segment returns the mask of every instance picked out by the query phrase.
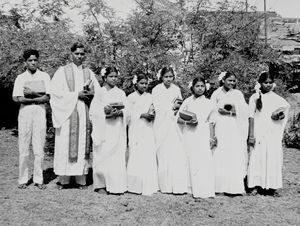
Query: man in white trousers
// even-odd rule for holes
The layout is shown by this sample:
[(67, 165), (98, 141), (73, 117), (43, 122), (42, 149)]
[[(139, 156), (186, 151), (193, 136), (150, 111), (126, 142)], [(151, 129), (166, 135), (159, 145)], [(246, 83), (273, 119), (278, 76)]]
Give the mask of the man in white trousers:
[(54, 75), (51, 81), (50, 90), (50, 103), (52, 110), (52, 119), (55, 130), (54, 173), (59, 176), (58, 185), (58, 189), (62, 189), (67, 188), (70, 183), (71, 176), (74, 176), (76, 183), (80, 189), (86, 188), (86, 176), (89, 166), (89, 156), (91, 149), (91, 125), (89, 117), (89, 105), (94, 95), (100, 87), (98, 82), (93, 72), (88, 68), (83, 65), (86, 53), (83, 44), (77, 42), (72, 45), (71, 50), (71, 62), (59, 68)]
[(33, 179), (34, 185), (41, 189), (45, 189), (46, 187), (43, 183), (43, 169), (44, 147), (46, 135), (46, 112), (45, 105), (49, 100), (49, 90), (50, 76), (46, 73), (38, 69), (39, 52), (33, 49), (25, 50), (23, 55), (25, 62), (26, 68), (25, 72), (17, 76), (15, 82), (12, 96), (14, 101), (20, 104), (18, 119), (18, 132), (19, 154), (19, 171), (18, 188), (23, 189), (27, 188), (29, 179), (29, 156), (30, 152), (29, 148), (31, 142), (34, 156), (34, 162)]

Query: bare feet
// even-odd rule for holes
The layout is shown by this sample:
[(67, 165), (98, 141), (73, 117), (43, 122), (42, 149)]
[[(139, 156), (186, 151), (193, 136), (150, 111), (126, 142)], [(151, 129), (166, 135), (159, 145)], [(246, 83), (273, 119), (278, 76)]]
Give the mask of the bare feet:
[(95, 189), (95, 193), (96, 192), (100, 194), (108, 194), (105, 188), (100, 188), (102, 189)]
[(27, 184), (23, 183), (25, 184), (19, 184), (17, 187), (20, 189), (26, 189), (28, 187)]
[(84, 190), (88, 188), (86, 185), (80, 185), (77, 187), (81, 190)]
[(279, 192), (274, 189), (270, 189), (268, 190), (267, 191), (267, 195), (275, 197), (279, 197), (282, 196), (278, 193)]
[(65, 185), (57, 184), (57, 189), (60, 190), (68, 188), (67, 187), (67, 185)]
[(203, 199), (199, 197), (195, 198), (194, 197), (194, 201), (197, 202), (201, 202)]
[(42, 190), (46, 189), (46, 185), (37, 183), (36, 183), (33, 185)]
[(252, 196), (256, 196), (258, 194), (258, 190), (259, 189), (255, 188), (247, 195)]

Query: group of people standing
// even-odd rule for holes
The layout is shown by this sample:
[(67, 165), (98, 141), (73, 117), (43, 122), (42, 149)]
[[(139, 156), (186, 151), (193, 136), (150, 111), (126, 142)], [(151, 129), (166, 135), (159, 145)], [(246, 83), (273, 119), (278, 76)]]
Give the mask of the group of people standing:
[[(220, 87), (214, 91), (210, 99), (206, 98), (207, 89), (205, 80), (200, 77), (194, 78), (190, 85), (192, 95), (186, 99), (182, 99), (180, 88), (174, 84), (175, 76), (172, 67), (163, 67), (159, 74), (159, 84), (154, 87), (151, 94), (147, 92), (149, 80), (145, 73), (137, 74), (133, 80), (135, 91), (126, 97), (125, 93), (117, 87), (120, 72), (114, 67), (107, 67), (103, 72), (104, 86), (100, 86), (93, 72), (82, 65), (85, 57), (84, 45), (76, 42), (71, 48), (72, 62), (58, 69), (51, 80), (47, 74), (37, 69), (38, 52), (34, 50), (25, 51), (24, 58), (28, 69), (16, 79), (12, 98), (21, 104), (19, 115), (19, 188), (26, 188), (28, 179), (28, 164), (29, 146), (31, 139), (35, 158), (33, 180), (36, 186), (41, 189), (45, 188), (42, 175), (43, 147), (46, 133), (45, 104), (50, 100), (53, 124), (55, 131), (54, 171), (59, 177), (58, 189), (67, 188), (72, 175), (80, 188), (86, 188), (86, 176), (89, 166), (89, 157), (92, 150), (93, 186), (97, 193), (122, 194), (126, 191), (144, 195), (150, 195), (157, 192), (178, 194), (191, 193), (195, 199), (214, 197), (216, 193), (239, 194), (245, 193), (244, 179), (247, 175), (247, 186), (251, 188), (254, 195), (259, 189), (266, 190), (272, 195), (277, 195), (276, 190), (282, 187), (282, 140), (283, 132), (288, 116), (289, 105), (284, 99), (273, 92), (274, 80), (273, 75), (268, 72), (261, 72), (258, 81), (257, 92), (251, 96), (248, 106), (242, 92), (236, 89), (236, 76), (230, 72), (223, 72), (220, 76)], [(34, 91), (34, 81), (42, 81), (44, 88), (43, 92)], [(250, 147), (250, 154), (248, 159), (247, 147)]]

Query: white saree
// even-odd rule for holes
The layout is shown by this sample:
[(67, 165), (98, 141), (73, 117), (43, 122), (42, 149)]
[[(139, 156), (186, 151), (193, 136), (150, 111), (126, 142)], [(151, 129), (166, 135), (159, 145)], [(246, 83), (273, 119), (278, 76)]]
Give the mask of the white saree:
[[(127, 190), (126, 173), (126, 164), (125, 160), (126, 146), (126, 95), (122, 90), (116, 87), (109, 90), (105, 87), (102, 87), (99, 93), (99, 95), (95, 96), (91, 104), (90, 111), (90, 116), (93, 126), (92, 136), (93, 142), (93, 177), (94, 189), (106, 188), (107, 191), (111, 193), (123, 193)], [(121, 102), (125, 105), (125, 109), (123, 109), (123, 117), (119, 117), (115, 119), (105, 119), (104, 107), (109, 104), (117, 102)]]
[(187, 110), (196, 114), (198, 122), (197, 126), (191, 126), (187, 125), (183, 127), (183, 133), (185, 149), (187, 153), (189, 165), (190, 184), (192, 193), (195, 198), (206, 198), (215, 196), (215, 187), (214, 168), (212, 152), (210, 148), (210, 132), (209, 123), (213, 122), (214, 111), (215, 109), (213, 103), (209, 100), (203, 96), (196, 98), (193, 95), (184, 101), (179, 111)]
[(234, 105), (236, 110), (236, 116), (232, 116), (222, 115), (217, 112), (216, 117), (215, 131), (218, 143), (213, 157), (215, 166), (215, 192), (220, 193), (241, 194), (245, 192), (243, 179), (246, 175), (247, 163), (247, 146), (248, 124), (248, 106), (245, 101), (242, 93), (238, 90), (234, 89), (227, 92), (220, 86), (212, 95), (211, 99), (216, 107), (216, 112), (220, 108), (224, 108), (225, 103), (226, 104)]
[(159, 84), (154, 88), (152, 92), (154, 108), (156, 112), (156, 116), (154, 122), (154, 130), (157, 150), (158, 170), (159, 187), (162, 193), (186, 193), (188, 190), (188, 165), (186, 153), (183, 144), (182, 132), (177, 124), (175, 115), (173, 110), (172, 110), (175, 98), (181, 98), (180, 88), (173, 84), (167, 89), (164, 84)]
[[(277, 189), (282, 187), (282, 165), (283, 161), (282, 146), (282, 141), (284, 129), (288, 118), (288, 113), (290, 104), (274, 92), (271, 91), (265, 94), (262, 94), (262, 108), (260, 112), (256, 108), (256, 101), (260, 94), (253, 94), (250, 99), (249, 104), (250, 112), (249, 117), (254, 118), (254, 135), (256, 142), (250, 153), (250, 158), (248, 170), (248, 186), (251, 187), (259, 186), (266, 189)], [(275, 121), (271, 119), (272, 113), (279, 108), (283, 108), (285, 116), (284, 120), (279, 120)]]
[(149, 122), (145, 119), (141, 119), (140, 117), (142, 113), (147, 113), (153, 103), (151, 94), (147, 93), (139, 94), (138, 92), (134, 92), (128, 96), (127, 100), (128, 112), (128, 124), (129, 128), (128, 132), (129, 142), (129, 157), (127, 167), (127, 187), (129, 192), (137, 193), (141, 193), (143, 195), (150, 195), (158, 191), (157, 163), (156, 156), (156, 151), (154, 134), (153, 127), (153, 122)]

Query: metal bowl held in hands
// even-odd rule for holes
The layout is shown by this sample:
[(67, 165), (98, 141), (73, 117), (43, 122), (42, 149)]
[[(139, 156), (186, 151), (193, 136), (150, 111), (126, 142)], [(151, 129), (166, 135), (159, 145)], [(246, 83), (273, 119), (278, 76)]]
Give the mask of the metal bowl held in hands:
[(119, 110), (125, 109), (123, 108), (125, 107), (122, 102), (116, 102), (118, 103), (114, 103), (108, 104), (113, 108)]
[(179, 117), (185, 121), (191, 121), (192, 119), (196, 119), (196, 114), (192, 112), (185, 110), (179, 112)]

